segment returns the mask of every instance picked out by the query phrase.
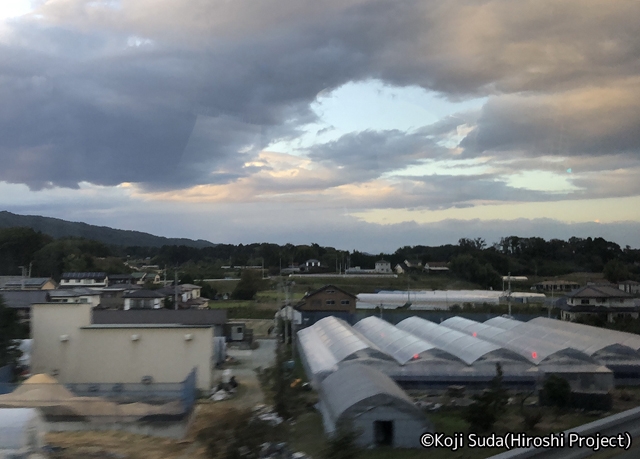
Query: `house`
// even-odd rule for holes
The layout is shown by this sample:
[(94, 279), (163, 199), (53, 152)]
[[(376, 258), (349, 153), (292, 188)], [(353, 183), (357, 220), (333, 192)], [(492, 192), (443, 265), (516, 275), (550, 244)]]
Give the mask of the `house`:
[(55, 303), (89, 303), (92, 307), (96, 307), (100, 305), (101, 293), (98, 291), (87, 288), (78, 287), (73, 289), (60, 289), (49, 291), (49, 301)]
[(640, 282), (635, 281), (631, 280), (626, 280), (628, 281), (623, 281), (618, 283), (618, 288), (623, 291), (627, 293), (629, 293), (633, 295), (637, 295), (640, 294)]
[(121, 296), (124, 300), (124, 310), (135, 309), (159, 309), (164, 308), (165, 295), (157, 291), (144, 289), (127, 291)]
[(406, 259), (404, 262), (407, 267), (415, 269), (418, 269), (423, 267), (423, 265), (422, 261), (418, 259), (414, 259), (410, 260)]
[(580, 284), (576, 282), (559, 279), (557, 280), (553, 280), (545, 281), (535, 284), (531, 288), (531, 290), (550, 292), (558, 291), (563, 292), (569, 292), (580, 288)]
[(135, 283), (139, 285), (143, 285), (148, 282), (155, 284), (161, 284), (161, 279), (159, 273), (145, 272), (134, 272), (130, 274), (133, 278)]
[(100, 293), (100, 307), (104, 309), (124, 309), (124, 299), (123, 297), (125, 293), (142, 289), (142, 287), (136, 284), (133, 285), (129, 284), (123, 284), (117, 283), (104, 288)]
[(397, 263), (394, 269), (397, 274), (401, 274), (408, 273), (410, 270), (409, 266), (404, 262)]
[(136, 281), (135, 277), (131, 274), (113, 274), (109, 276), (109, 285), (118, 285), (125, 284), (125, 285), (129, 284), (134, 284)]
[[(89, 383), (94, 384), (109, 384), (150, 382), (159, 383), (174, 383), (183, 381), (195, 367), (197, 388), (209, 390), (212, 383), (212, 370), (214, 354), (214, 334), (212, 325), (185, 325), (177, 323), (126, 323), (104, 324), (92, 322), (93, 309), (89, 303), (45, 303), (32, 305), (31, 335), (33, 340), (31, 356), (31, 373), (44, 373), (54, 376), (63, 384)], [(101, 311), (128, 314), (138, 311)]]
[(167, 286), (154, 291), (161, 294), (162, 294), (164, 298), (170, 298), (173, 303), (176, 296), (178, 297), (178, 308), (185, 309), (193, 308), (202, 309), (208, 308), (210, 299), (201, 296), (201, 286), (190, 284), (182, 284), (177, 287), (173, 286)]
[(638, 318), (640, 309), (632, 295), (612, 286), (606, 285), (588, 285), (568, 294), (560, 306), (562, 320), (574, 321), (579, 317), (605, 315), (608, 322), (612, 322), (618, 318), (627, 317)]
[(391, 273), (393, 272), (391, 268), (391, 263), (383, 259), (382, 259), (375, 262), (375, 272), (378, 273), (384, 274)]
[(449, 271), (448, 263), (446, 262), (426, 262), (424, 265), (423, 270), (426, 272), (440, 273)]
[(107, 274), (103, 272), (66, 272), (62, 274), (60, 285), (61, 288), (86, 287), (93, 288), (107, 287), (109, 280)]
[(51, 290), (57, 288), (58, 284), (52, 278), (48, 277), (33, 278), (14, 276), (0, 276), (0, 290)]
[(316, 290), (308, 293), (293, 307), (302, 314), (302, 325), (310, 325), (324, 317), (333, 315), (352, 323), (356, 310), (356, 296), (344, 290), (333, 285), (326, 285)]
[(49, 291), (45, 290), (35, 290), (31, 291), (27, 290), (7, 290), (5, 291), (0, 291), (0, 297), (3, 299), (5, 306), (17, 310), (19, 320), (26, 323), (29, 323), (31, 314), (31, 305), (35, 303), (43, 303), (49, 301)]
[(304, 264), (305, 267), (308, 268), (321, 267), (321, 263), (319, 260), (315, 259), (308, 259)]

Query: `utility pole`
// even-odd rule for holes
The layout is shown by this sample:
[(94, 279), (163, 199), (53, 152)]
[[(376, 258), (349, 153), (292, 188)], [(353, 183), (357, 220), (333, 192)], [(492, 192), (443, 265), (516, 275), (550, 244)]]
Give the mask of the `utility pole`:
[(25, 285), (26, 267), (24, 266), (19, 266), (19, 267), (21, 270), (21, 290), (23, 290), (25, 289)]
[(508, 314), (510, 318), (512, 313), (511, 308), (511, 274), (509, 271), (508, 276)]
[(178, 310), (178, 275), (177, 270), (178, 269), (174, 270), (174, 310)]

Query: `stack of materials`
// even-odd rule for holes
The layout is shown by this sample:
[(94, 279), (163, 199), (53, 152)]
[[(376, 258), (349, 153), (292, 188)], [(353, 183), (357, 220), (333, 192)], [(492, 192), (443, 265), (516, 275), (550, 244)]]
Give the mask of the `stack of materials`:
[(170, 414), (181, 414), (183, 410), (182, 403), (178, 400), (160, 405), (151, 405), (143, 403), (135, 403), (119, 404), (100, 397), (77, 397), (54, 378), (45, 374), (37, 374), (26, 380), (10, 394), (0, 395), (0, 408), (40, 408), (45, 416), (77, 418), (97, 418), (105, 420), (126, 418), (133, 421), (149, 415)]

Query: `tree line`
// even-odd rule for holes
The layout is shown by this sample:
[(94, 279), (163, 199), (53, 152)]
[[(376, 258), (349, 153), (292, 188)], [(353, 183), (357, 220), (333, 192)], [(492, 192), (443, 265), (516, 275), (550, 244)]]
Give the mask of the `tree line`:
[(242, 244), (221, 244), (211, 247), (198, 248), (181, 245), (168, 245), (160, 247), (116, 246), (81, 238), (66, 238), (56, 239), (31, 229), (19, 227), (0, 229), (0, 275), (20, 275), (20, 266), (31, 267), (32, 276), (50, 276), (57, 280), (64, 271), (104, 271), (111, 274), (132, 272), (124, 263), (127, 259), (143, 259), (147, 263), (180, 270), (195, 279), (224, 277), (223, 266), (264, 266), (272, 275), (293, 263), (301, 264), (310, 259), (318, 259), (329, 270), (359, 266), (364, 269), (374, 268), (376, 261), (383, 258), (393, 266), (408, 259), (423, 262), (449, 262), (452, 275), (488, 287), (500, 287), (500, 276), (510, 272), (514, 275), (556, 276), (574, 272), (604, 272), (609, 280), (640, 279), (640, 250), (628, 246), (624, 247), (600, 237), (595, 238), (545, 239), (536, 237), (526, 238), (508, 236), (489, 246), (483, 238), (462, 238), (457, 243), (438, 246), (417, 245), (400, 247), (395, 252), (371, 254), (356, 250), (343, 250), (314, 243), (301, 245), (264, 243)]

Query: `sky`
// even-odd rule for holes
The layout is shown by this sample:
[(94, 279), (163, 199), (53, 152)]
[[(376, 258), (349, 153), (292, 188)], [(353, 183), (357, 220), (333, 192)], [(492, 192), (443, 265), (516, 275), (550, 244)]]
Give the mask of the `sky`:
[(0, 2), (0, 209), (26, 215), (42, 215), (174, 237), (200, 238), (221, 243), (317, 243), (344, 249), (386, 253), (404, 245), (456, 243), (461, 237), (483, 237), (491, 244), (504, 236), (558, 238), (600, 236), (621, 244), (640, 248), (640, 21), (640, 3), (631, 1), (525, 0), (408, 0), (401, 2), (374, 0), (193, 0), (14, 0)]

